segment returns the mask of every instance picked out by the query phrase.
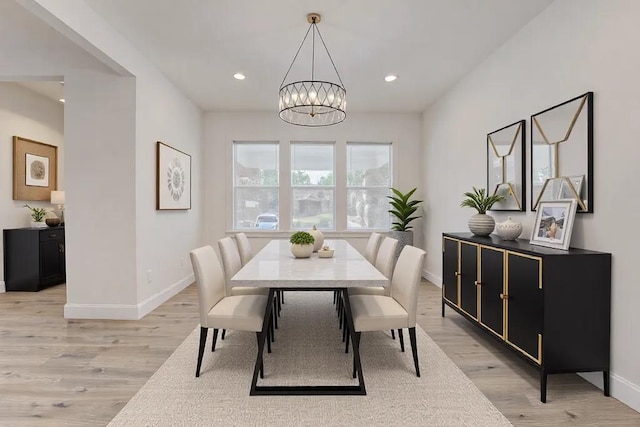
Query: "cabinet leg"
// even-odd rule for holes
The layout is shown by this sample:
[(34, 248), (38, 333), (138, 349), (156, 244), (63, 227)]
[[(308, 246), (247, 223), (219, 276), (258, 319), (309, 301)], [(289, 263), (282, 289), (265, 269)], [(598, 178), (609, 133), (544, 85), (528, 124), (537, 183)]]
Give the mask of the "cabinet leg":
[(610, 372), (608, 371), (603, 371), (603, 380), (604, 396), (610, 396), (610, 391), (609, 387), (610, 379)]
[(543, 369), (540, 374), (540, 399), (542, 403), (546, 403), (547, 387), (547, 374)]
[(441, 314), (444, 319), (445, 315), (445, 304), (443, 299), (442, 301), (442, 306), (441, 311), (442, 309), (442, 314)]

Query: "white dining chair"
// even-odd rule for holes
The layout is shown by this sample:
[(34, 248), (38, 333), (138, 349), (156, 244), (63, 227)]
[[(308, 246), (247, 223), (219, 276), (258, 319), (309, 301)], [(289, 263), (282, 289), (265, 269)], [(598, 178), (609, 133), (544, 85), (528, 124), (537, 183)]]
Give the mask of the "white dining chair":
[[(421, 249), (407, 245), (403, 249), (398, 259), (396, 267), (392, 277), (389, 296), (379, 295), (355, 295), (349, 297), (355, 334), (354, 338), (359, 346), (361, 333), (368, 331), (381, 331), (397, 329), (401, 345), (401, 349), (404, 353), (404, 346), (402, 328), (408, 328), (409, 332), (416, 374), (420, 378), (415, 328), (419, 285), (426, 251)], [(355, 361), (353, 375), (355, 379)]]
[(381, 241), (384, 236), (376, 232), (372, 232), (368, 240), (365, 250), (364, 256), (371, 264), (375, 264), (375, 262), (378, 251), (379, 246)]
[[(262, 325), (268, 297), (261, 295), (246, 295), (226, 296), (226, 289), (225, 279), (218, 260), (212, 246), (205, 246), (189, 252), (192, 263), (199, 296), (200, 334), (199, 348), (196, 371), (196, 377), (200, 377), (200, 371), (209, 328), (213, 328), (213, 338), (212, 351), (215, 351), (215, 346), (219, 329), (231, 329), (239, 331), (245, 331), (256, 332), (259, 344), (261, 337)], [(261, 367), (261, 376), (264, 371)]]
[(253, 254), (250, 242), (246, 234), (244, 233), (236, 233), (235, 237), (238, 249), (240, 255), (242, 267), (250, 261), (253, 256)]
[[(235, 243), (229, 236), (219, 240), (218, 243), (226, 280), (226, 296), (247, 295), (260, 295), (267, 296), (269, 292), (269, 288), (251, 287), (231, 287), (230, 280), (242, 267), (240, 255)], [(275, 339), (275, 331), (278, 327), (277, 320), (277, 310), (273, 311), (273, 322), (270, 326), (270, 337), (273, 342)], [(226, 335), (226, 328), (222, 333), (222, 340)], [(275, 306), (277, 309), (277, 300), (274, 299)]]
[[(395, 255), (398, 244), (398, 240), (388, 237), (384, 237), (376, 256), (374, 264), (377, 269), (388, 279), (392, 277), (395, 260)], [(389, 295), (389, 287), (354, 287), (349, 289), (349, 295)]]

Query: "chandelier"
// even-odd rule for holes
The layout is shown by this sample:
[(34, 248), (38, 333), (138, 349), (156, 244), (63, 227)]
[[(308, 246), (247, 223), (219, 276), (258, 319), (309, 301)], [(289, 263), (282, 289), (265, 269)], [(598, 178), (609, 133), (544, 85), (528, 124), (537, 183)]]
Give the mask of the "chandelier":
[[(316, 25), (320, 22), (321, 16), (315, 13), (311, 13), (306, 17), (310, 25), (300, 46), (280, 86), (279, 93), (279, 117), (286, 122), (294, 125), (315, 127), (332, 125), (342, 122), (346, 117), (346, 90), (324, 41)], [(311, 79), (284, 84), (310, 32), (312, 37)], [(340, 83), (338, 84), (326, 81), (315, 80), (315, 43), (316, 33), (325, 49)]]

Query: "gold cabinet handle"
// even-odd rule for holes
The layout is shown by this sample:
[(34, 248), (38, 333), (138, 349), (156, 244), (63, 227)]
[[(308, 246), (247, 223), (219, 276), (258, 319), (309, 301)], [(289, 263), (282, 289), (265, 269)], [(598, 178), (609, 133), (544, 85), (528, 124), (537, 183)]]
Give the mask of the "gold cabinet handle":
[(500, 298), (504, 300), (508, 300), (509, 299), (509, 295), (508, 294), (500, 293)]
[(476, 280), (475, 282), (474, 280), (475, 285), (477, 286), (481, 286), (482, 284), (482, 283)]
[(455, 277), (459, 277), (460, 275), (460, 273), (456, 271), (457, 272), (454, 272)]

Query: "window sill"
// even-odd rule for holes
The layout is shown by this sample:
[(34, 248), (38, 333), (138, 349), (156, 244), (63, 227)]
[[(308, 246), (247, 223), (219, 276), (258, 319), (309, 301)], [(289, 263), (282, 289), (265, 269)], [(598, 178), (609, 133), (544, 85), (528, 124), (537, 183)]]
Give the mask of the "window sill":
[[(229, 230), (224, 233), (227, 235), (234, 235), (241, 232), (245, 233), (248, 237), (259, 238), (270, 238), (274, 239), (279, 238), (289, 238), (291, 234), (297, 231), (305, 231), (303, 230), (289, 230), (291, 231), (277, 230), (271, 231), (261, 230), (257, 231), (244, 229), (246, 230)], [(367, 230), (357, 231), (353, 230), (337, 231), (333, 230), (329, 231), (320, 230), (325, 238), (329, 239), (346, 238), (369, 238), (370, 234), (373, 232), (384, 234), (390, 232), (390, 230), (379, 230), (369, 229)]]

